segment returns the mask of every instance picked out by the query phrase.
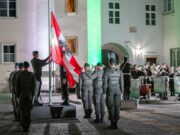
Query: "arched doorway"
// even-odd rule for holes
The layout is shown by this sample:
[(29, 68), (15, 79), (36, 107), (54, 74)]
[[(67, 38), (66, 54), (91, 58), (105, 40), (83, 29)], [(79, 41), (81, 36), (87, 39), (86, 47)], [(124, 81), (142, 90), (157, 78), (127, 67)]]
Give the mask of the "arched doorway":
[(114, 58), (116, 61), (116, 63), (122, 63), (123, 61), (124, 56), (128, 57), (129, 59), (129, 54), (127, 50), (122, 46), (119, 44), (113, 43), (109, 43), (102, 46), (102, 63), (107, 66), (108, 64), (108, 62), (110, 58)]

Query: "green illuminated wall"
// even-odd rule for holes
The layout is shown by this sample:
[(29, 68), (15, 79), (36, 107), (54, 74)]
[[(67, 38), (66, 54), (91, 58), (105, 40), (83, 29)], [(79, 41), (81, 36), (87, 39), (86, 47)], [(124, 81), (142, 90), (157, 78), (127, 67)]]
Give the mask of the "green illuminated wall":
[(97, 62), (101, 62), (102, 61), (101, 46), (101, 0), (87, 0), (87, 15), (88, 35), (88, 63), (91, 64), (97, 64)]

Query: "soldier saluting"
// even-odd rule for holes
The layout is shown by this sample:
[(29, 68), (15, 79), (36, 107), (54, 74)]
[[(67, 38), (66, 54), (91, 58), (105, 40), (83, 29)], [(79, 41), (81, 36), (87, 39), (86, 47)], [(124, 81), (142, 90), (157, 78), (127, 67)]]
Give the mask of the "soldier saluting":
[(92, 74), (91, 78), (94, 79), (93, 82), (94, 91), (93, 92), (93, 96), (95, 108), (96, 120), (95, 118), (94, 122), (99, 123), (99, 122), (103, 122), (104, 118), (105, 108), (105, 93), (103, 93), (103, 87), (102, 89), (103, 83), (103, 77), (104, 73), (103, 66), (101, 63), (98, 63), (96, 67), (96, 69)]
[(93, 82), (90, 76), (91, 76), (92, 72), (91, 73), (90, 65), (87, 63), (85, 63), (84, 66), (84, 72), (81, 73), (79, 86), (82, 94), (82, 98), (83, 106), (85, 113), (84, 119), (85, 118), (89, 118), (91, 117), (92, 109), (92, 104), (93, 88)]

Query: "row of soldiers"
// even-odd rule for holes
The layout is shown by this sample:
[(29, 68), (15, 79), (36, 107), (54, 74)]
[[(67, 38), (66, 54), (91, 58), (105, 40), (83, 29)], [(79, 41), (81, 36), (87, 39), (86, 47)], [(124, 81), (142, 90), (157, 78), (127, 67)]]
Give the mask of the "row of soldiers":
[[(28, 130), (31, 119), (30, 111), (32, 110), (33, 106), (33, 96), (34, 98), (36, 84), (34, 74), (28, 70), (30, 65), (29, 64), (26, 60), (25, 62), (21, 63), (16, 63), (15, 66), (15, 71), (11, 72), (10, 76), (9, 77), (9, 87), (11, 94), (12, 92), (12, 96), (11, 100), (13, 105), (13, 111), (15, 116), (15, 120), (20, 122), (24, 130)], [(26, 118), (28, 119), (25, 119)]]
[(102, 123), (104, 119), (105, 109), (105, 101), (106, 103), (109, 114), (109, 119), (111, 123), (108, 127), (108, 128), (113, 129), (117, 129), (117, 123), (119, 119), (119, 113), (121, 97), (124, 91), (124, 84), (123, 75), (120, 69), (116, 68), (116, 63), (114, 59), (110, 59), (109, 64), (110, 64), (109, 68), (103, 69), (103, 65), (99, 63), (97, 65), (94, 72), (92, 72), (89, 64), (87, 62), (84, 66), (84, 70), (81, 75), (80, 78), (79, 86), (82, 93), (82, 96), (83, 106), (85, 114), (84, 118), (90, 118), (92, 113), (92, 103), (94, 103), (95, 109), (96, 119), (93, 121), (97, 123)]
[[(22, 63), (16, 63), (15, 65), (15, 69), (14, 71), (10, 73), (9, 80), (9, 89), (11, 94), (12, 92), (12, 98), (13, 110), (15, 117), (15, 121), (19, 121), (22, 126), (24, 131), (26, 131), (28, 130), (31, 119), (31, 116), (30, 111), (32, 110), (33, 106), (33, 105), (40, 106), (43, 104), (41, 103), (39, 103), (38, 98), (39, 100), (42, 82), (41, 78), (42, 74), (42, 67), (46, 65), (51, 61), (49, 60), (50, 56), (43, 60), (39, 59), (39, 52), (37, 51), (33, 51), (32, 53), (33, 57), (31, 61), (34, 73), (28, 71), (30, 64), (26, 61)], [(25, 122), (25, 118), (27, 118), (26, 120)]]

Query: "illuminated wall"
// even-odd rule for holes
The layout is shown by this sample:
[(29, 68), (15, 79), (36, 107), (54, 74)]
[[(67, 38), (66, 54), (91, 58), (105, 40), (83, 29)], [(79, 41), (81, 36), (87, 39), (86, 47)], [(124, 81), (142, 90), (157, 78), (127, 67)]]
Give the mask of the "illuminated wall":
[(101, 0), (88, 0), (87, 3), (87, 17), (88, 33), (88, 63), (91, 64), (97, 64), (97, 62), (101, 62), (102, 57), (101, 56)]
[(163, 16), (164, 24), (164, 62), (170, 65), (171, 61), (170, 63), (170, 49), (175, 48), (176, 48), (180, 47), (180, 33), (179, 29), (180, 25), (180, 0), (174, 0), (174, 12), (172, 14), (168, 14)]

